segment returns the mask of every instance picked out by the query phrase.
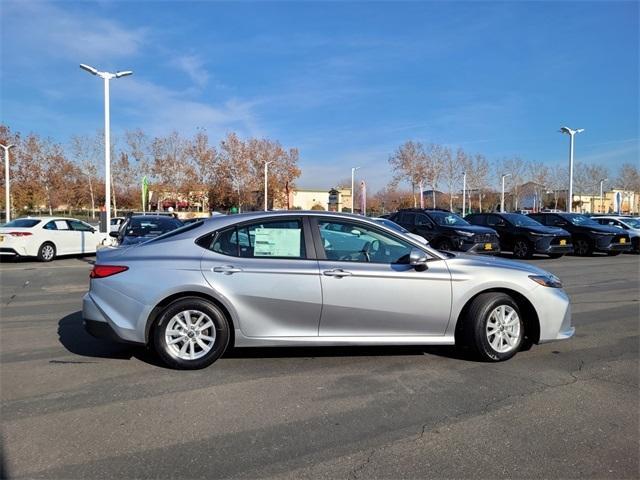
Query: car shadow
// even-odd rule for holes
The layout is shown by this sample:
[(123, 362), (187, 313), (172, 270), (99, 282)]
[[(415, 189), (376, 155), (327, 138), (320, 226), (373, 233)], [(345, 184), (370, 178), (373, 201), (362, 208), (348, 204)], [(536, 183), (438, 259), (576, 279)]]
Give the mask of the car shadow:
[(114, 342), (106, 339), (99, 339), (92, 336), (86, 332), (83, 324), (81, 311), (78, 311), (61, 318), (58, 323), (58, 334), (60, 342), (68, 352), (79, 356), (95, 358), (104, 358), (124, 360), (129, 360), (135, 358), (146, 363), (158, 366), (164, 366), (154, 354), (145, 347)]
[[(238, 359), (299, 358), (363, 357), (418, 356), (429, 355), (467, 361), (477, 361), (469, 351), (451, 346), (347, 346), (325, 347), (310, 346), (306, 347), (277, 347), (229, 348), (222, 358), (233, 360)], [(84, 357), (126, 360), (136, 359), (154, 366), (167, 368), (155, 354), (146, 347), (124, 344), (96, 338), (87, 333), (83, 325), (81, 312), (77, 311), (62, 318), (58, 323), (58, 332), (59, 340), (66, 350), (73, 354)]]

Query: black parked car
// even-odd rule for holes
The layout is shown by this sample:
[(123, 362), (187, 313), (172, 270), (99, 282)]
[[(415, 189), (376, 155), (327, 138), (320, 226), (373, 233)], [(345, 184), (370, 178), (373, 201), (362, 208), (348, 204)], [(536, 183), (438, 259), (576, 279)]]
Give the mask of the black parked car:
[(501, 249), (511, 251), (514, 257), (522, 259), (529, 258), (535, 253), (547, 254), (552, 258), (557, 258), (567, 253), (573, 253), (572, 239), (570, 233), (561, 228), (545, 226), (528, 216), (517, 213), (488, 213), (486, 214), (471, 214), (465, 217), (466, 220), (475, 225), (487, 226), (496, 230), (499, 236)]
[(472, 225), (457, 215), (448, 211), (420, 209), (404, 209), (390, 215), (389, 219), (397, 223), (412, 233), (419, 235), (428, 240), (434, 248), (442, 250), (455, 250), (473, 253), (496, 254), (500, 252), (499, 240), (496, 231), (490, 228)]
[(547, 226), (559, 227), (568, 231), (572, 236), (575, 255), (587, 256), (596, 251), (608, 253), (610, 255), (617, 255), (631, 249), (631, 243), (629, 235), (617, 228), (601, 225), (585, 215), (574, 213), (533, 213), (528, 215), (535, 220)]
[(117, 238), (119, 246), (131, 245), (143, 242), (183, 226), (183, 223), (179, 220), (170, 216), (154, 215), (134, 215), (128, 217), (121, 226), (118, 232), (111, 232), (110, 236)]

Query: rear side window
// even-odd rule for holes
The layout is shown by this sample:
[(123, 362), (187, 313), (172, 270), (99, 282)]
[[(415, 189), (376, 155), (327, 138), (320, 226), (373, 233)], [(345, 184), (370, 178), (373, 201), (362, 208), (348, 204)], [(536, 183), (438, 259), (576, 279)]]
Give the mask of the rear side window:
[(486, 221), (487, 216), (485, 215), (474, 215), (472, 216), (464, 218), (469, 221), (471, 224), (480, 225), (486, 225), (487, 219)]
[(415, 223), (415, 217), (416, 217), (415, 213), (402, 213), (400, 217), (400, 223), (408, 225), (414, 225)]
[(295, 258), (302, 259), (306, 258), (304, 238), (301, 220), (286, 220), (282, 221), (261, 222), (235, 227), (223, 230), (213, 237), (213, 242), (208, 246), (209, 250), (224, 255), (249, 258)]
[(7, 223), (2, 227), (7, 228), (31, 228), (40, 223), (40, 220), (34, 219), (17, 219)]
[(71, 229), (75, 231), (82, 231), (93, 232), (93, 228), (90, 226), (79, 221), (73, 220), (69, 221), (69, 222), (71, 226)]

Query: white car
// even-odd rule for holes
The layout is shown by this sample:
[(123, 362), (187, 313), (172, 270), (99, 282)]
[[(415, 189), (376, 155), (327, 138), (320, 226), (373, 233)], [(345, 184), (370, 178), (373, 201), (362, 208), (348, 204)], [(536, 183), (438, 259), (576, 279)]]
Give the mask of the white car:
[(36, 257), (42, 261), (48, 262), (61, 255), (95, 253), (99, 245), (103, 244), (107, 236), (86, 223), (76, 219), (60, 217), (27, 217), (16, 219), (0, 227), (0, 255), (16, 257)]
[(118, 232), (122, 224), (127, 219), (124, 217), (115, 217), (110, 219), (110, 232)]

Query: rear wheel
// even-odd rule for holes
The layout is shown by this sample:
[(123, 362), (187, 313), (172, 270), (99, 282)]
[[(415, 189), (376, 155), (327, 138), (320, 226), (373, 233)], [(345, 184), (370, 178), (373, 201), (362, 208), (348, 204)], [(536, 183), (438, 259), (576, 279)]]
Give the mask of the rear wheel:
[(515, 355), (519, 350), (524, 338), (524, 325), (517, 303), (507, 294), (495, 292), (488, 292), (480, 295), (473, 300), (463, 321), (463, 341), (476, 352), (482, 360), (494, 362), (507, 360)]
[(45, 262), (50, 262), (55, 258), (56, 254), (56, 250), (55, 245), (49, 242), (45, 242), (39, 248), (37, 257), (40, 261)]
[(574, 251), (576, 255), (581, 256), (587, 256), (591, 255), (593, 251), (593, 247), (589, 241), (585, 238), (580, 238), (575, 241), (574, 246)]
[(514, 244), (513, 251), (513, 257), (520, 259), (528, 259), (532, 257), (533, 253), (533, 249), (530, 243), (525, 239), (517, 239)]
[(169, 305), (160, 315), (153, 332), (153, 342), (155, 350), (161, 358), (168, 366), (178, 369), (199, 369), (207, 367), (217, 360), (225, 351), (229, 342), (230, 335), (229, 326), (224, 314), (217, 306), (206, 300), (196, 297), (189, 297), (177, 301)]

